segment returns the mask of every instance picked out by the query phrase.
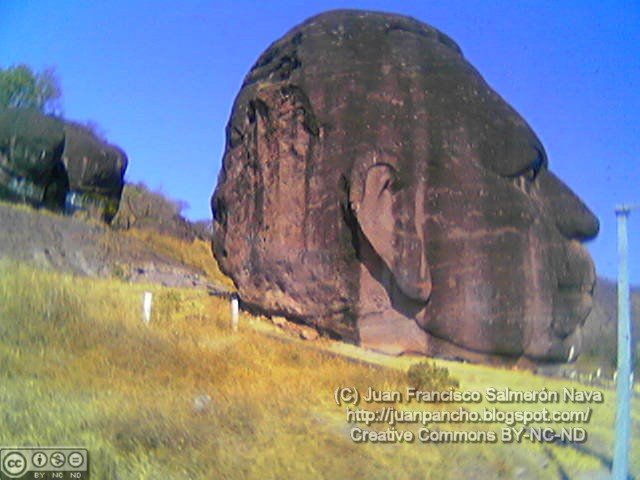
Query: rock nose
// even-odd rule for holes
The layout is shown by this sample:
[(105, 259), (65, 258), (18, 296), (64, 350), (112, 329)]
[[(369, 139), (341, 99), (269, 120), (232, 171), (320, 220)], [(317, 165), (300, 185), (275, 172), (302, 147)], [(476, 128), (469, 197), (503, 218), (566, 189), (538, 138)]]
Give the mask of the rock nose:
[(599, 220), (583, 202), (557, 177), (553, 173), (546, 171), (539, 179), (541, 187), (548, 205), (553, 212), (555, 219), (556, 226), (562, 235), (569, 239), (580, 241), (586, 241), (594, 238), (599, 233)]

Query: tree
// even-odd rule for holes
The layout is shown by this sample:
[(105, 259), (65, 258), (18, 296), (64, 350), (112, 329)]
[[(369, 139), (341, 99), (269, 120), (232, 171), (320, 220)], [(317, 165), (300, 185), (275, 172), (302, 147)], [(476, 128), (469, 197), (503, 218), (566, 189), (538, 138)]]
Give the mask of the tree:
[(35, 72), (27, 65), (22, 64), (0, 70), (0, 107), (9, 108), (34, 108), (48, 114), (59, 114), (61, 109), (60, 101), (62, 94), (59, 80), (53, 67), (46, 68), (39, 73)]

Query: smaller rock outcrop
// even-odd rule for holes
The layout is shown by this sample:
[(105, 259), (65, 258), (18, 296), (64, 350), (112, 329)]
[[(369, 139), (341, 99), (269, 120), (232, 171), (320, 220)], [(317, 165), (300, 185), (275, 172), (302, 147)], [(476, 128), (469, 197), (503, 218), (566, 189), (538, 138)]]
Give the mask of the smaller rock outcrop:
[(65, 141), (65, 134), (62, 122), (55, 118), (43, 115), (35, 110), (1, 109), (0, 114), (0, 198), (11, 201), (29, 204), (37, 207), (43, 206), (52, 210), (62, 210), (68, 188), (68, 179), (65, 168), (61, 161), (61, 156)]
[(89, 211), (91, 215), (99, 217), (107, 222), (111, 221), (117, 212), (124, 184), (124, 175), (128, 162), (126, 154), (119, 148), (106, 142), (98, 137), (86, 127), (68, 121), (64, 126), (65, 134), (65, 143), (62, 155), (62, 161), (69, 176), (69, 191), (66, 197), (65, 209), (70, 213), (80, 210)]
[(126, 154), (119, 148), (100, 139), (86, 127), (29, 109), (0, 109), (0, 199), (72, 214), (80, 210), (89, 212), (90, 216), (111, 222), (118, 209), (124, 183), (124, 174), (128, 162)]
[(126, 230), (132, 228), (155, 231), (162, 234), (172, 236), (190, 242), (194, 240), (198, 235), (192, 224), (181, 215), (182, 206), (180, 202), (169, 199), (161, 193), (151, 191), (144, 183), (128, 184), (124, 187), (118, 212), (111, 224), (113, 228)]

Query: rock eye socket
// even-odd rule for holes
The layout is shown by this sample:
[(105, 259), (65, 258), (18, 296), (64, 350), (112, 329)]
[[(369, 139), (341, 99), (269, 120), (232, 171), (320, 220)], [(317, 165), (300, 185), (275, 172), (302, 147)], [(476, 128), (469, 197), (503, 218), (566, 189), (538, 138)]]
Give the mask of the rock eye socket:
[(546, 160), (544, 154), (540, 149), (536, 148), (537, 154), (534, 160), (522, 171), (518, 175), (523, 177), (531, 182), (535, 181), (539, 174), (546, 164)]
[(542, 169), (546, 166), (547, 162), (544, 154), (540, 149), (536, 148), (537, 154), (534, 160), (527, 165), (522, 169), (513, 175), (511, 177), (518, 188), (528, 193), (530, 185), (534, 183)]

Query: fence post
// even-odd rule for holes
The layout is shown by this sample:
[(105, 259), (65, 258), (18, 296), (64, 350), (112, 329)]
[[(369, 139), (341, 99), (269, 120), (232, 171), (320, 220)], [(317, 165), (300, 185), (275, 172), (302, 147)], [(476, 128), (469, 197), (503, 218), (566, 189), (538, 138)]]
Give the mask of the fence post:
[(152, 303), (152, 293), (150, 292), (145, 292), (143, 298), (143, 322), (148, 325), (150, 323)]
[(233, 331), (236, 332), (238, 328), (239, 314), (239, 306), (238, 297), (235, 293), (231, 295), (231, 326)]

